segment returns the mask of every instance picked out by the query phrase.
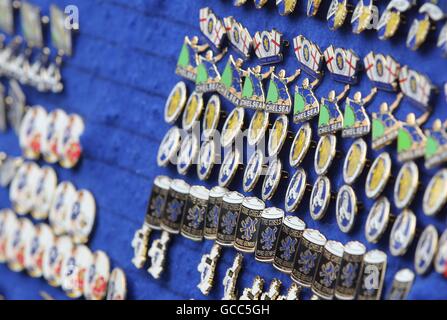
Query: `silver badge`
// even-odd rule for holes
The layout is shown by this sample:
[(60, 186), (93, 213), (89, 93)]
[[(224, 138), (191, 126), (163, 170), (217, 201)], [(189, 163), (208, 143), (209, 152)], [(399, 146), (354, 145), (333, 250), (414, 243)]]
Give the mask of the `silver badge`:
[(180, 142), (181, 136), (179, 128), (175, 126), (171, 128), (165, 135), (160, 144), (157, 155), (157, 162), (158, 166), (167, 166), (168, 163), (173, 160), (173, 158), (176, 154), (180, 146)]
[(321, 137), (318, 143), (315, 154), (314, 161), (314, 166), (315, 170), (318, 175), (322, 175), (326, 174), (334, 159), (336, 154), (336, 136), (331, 134), (332, 135), (325, 135)]
[(231, 150), (226, 154), (223, 162), (220, 168), (220, 170), (218, 180), (219, 186), (223, 187), (227, 187), (231, 182), (236, 172), (240, 162), (240, 154), (238, 150), (236, 149), (235, 151)]
[(292, 177), (288, 186), (285, 199), (285, 207), (286, 211), (291, 212), (295, 211), (300, 203), (302, 199), (306, 189), (307, 183), (307, 174), (302, 168), (298, 168), (294, 175)]
[(415, 253), (414, 262), (414, 266), (417, 274), (422, 275), (428, 272), (428, 271), (432, 265), (433, 260), (437, 251), (438, 243), (438, 233), (436, 229), (433, 225), (428, 225), (424, 230), (421, 235), (418, 242)]
[(396, 219), (391, 230), (389, 247), (390, 251), (393, 256), (401, 256), (405, 254), (410, 246), (413, 240), (415, 235), (416, 225), (416, 217), (411, 210), (405, 209)]
[(434, 264), (435, 271), (440, 274), (444, 274), (444, 276), (447, 272), (447, 229), (446, 229), (441, 236), (439, 240), (438, 249), (438, 250), (435, 257)]
[(208, 179), (212, 171), (212, 169), (216, 161), (216, 146), (214, 140), (206, 140), (202, 145), (199, 154), (197, 166), (197, 174), (200, 180), (204, 180)]
[(331, 183), (329, 179), (325, 176), (319, 176), (315, 182), (312, 191), (310, 201), (310, 214), (313, 220), (321, 220), (325, 215), (331, 199)]
[(251, 156), (248, 162), (248, 164), (245, 170), (243, 180), (243, 188), (245, 192), (249, 192), (253, 190), (259, 179), (262, 173), (263, 169), (264, 157), (261, 150), (257, 149)]
[(353, 184), (356, 180), (361, 174), (364, 168), (366, 161), (367, 147), (366, 142), (362, 139), (357, 139), (351, 146), (347, 153), (343, 167), (343, 176), (345, 183), (349, 184), (349, 185)]
[(357, 198), (355, 193), (351, 186), (347, 185), (343, 185), (340, 189), (337, 196), (336, 205), (336, 215), (337, 223), (339, 227), (342, 232), (346, 233), (350, 232), (353, 228), (358, 209), (357, 204)]
[(377, 243), (387, 229), (388, 223), (390, 219), (390, 203), (386, 197), (383, 196), (378, 199), (374, 203), (369, 212), (365, 226), (365, 237), (369, 243)]
[(377, 198), (381, 194), (385, 187), (389, 179), (391, 171), (391, 166), (392, 164), (390, 155), (386, 152), (383, 152), (377, 157), (370, 168), (366, 179), (365, 188), (365, 192), (368, 198)]
[(419, 171), (417, 165), (412, 161), (404, 164), (398, 174), (394, 187), (394, 202), (397, 208), (400, 209), (407, 207), (410, 205), (416, 194), (419, 182)]
[(281, 179), (282, 169), (282, 164), (280, 160), (281, 159), (274, 159), (270, 164), (265, 177), (264, 180), (262, 188), (262, 198), (264, 201), (269, 200), (271, 199), (276, 191), (278, 186)]

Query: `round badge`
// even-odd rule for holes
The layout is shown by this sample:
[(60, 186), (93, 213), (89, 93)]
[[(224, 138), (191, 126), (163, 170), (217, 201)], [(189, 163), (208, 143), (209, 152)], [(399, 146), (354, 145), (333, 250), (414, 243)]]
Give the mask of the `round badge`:
[(269, 136), (268, 144), (268, 148), (269, 156), (273, 156), (279, 153), (286, 139), (288, 131), (288, 119), (286, 115), (280, 115), (275, 121), (272, 128), (271, 132)]
[(7, 251), (6, 253), (7, 244), (12, 238), (13, 232), (11, 231), (15, 230), (18, 223), (15, 213), (10, 209), (2, 209), (0, 212), (0, 263), (6, 262), (7, 258)]
[(313, 220), (321, 220), (325, 215), (331, 199), (331, 184), (329, 179), (325, 176), (319, 176), (315, 182), (312, 191), (310, 201), (310, 214)]
[(302, 168), (298, 168), (294, 175), (292, 177), (288, 186), (285, 198), (285, 207), (286, 211), (291, 212), (295, 211), (300, 203), (302, 199), (306, 189), (307, 181), (307, 174)]
[(365, 188), (365, 192), (368, 198), (377, 198), (381, 193), (384, 189), (387, 183), (390, 176), (391, 170), (391, 165), (392, 165), (390, 156), (387, 152), (383, 152), (376, 158), (371, 167), (368, 173), (366, 180)]
[(39, 170), (39, 174), (35, 188), (33, 198), (34, 196), (34, 203), (33, 208), (31, 213), (34, 219), (47, 219), (54, 193), (56, 189), (57, 185), (57, 178), (55, 170), (48, 166), (44, 166)]
[(248, 131), (247, 141), (249, 145), (255, 145), (261, 141), (265, 135), (269, 122), (269, 113), (266, 112), (261, 110), (257, 110), (254, 114), (251, 120)]
[(191, 131), (194, 126), (200, 117), (203, 107), (203, 96), (200, 94), (194, 91), (190, 96), (187, 101), (185, 109), (183, 113), (182, 124), (182, 128), (187, 131)]
[(445, 205), (447, 201), (447, 169), (440, 169), (432, 178), (426, 188), (423, 199), (423, 209), (424, 213), (428, 216), (432, 216), (440, 212)]
[(227, 187), (231, 182), (236, 172), (240, 162), (240, 156), (239, 151), (235, 150), (230, 150), (225, 156), (224, 160), (220, 168), (218, 180), (219, 184), (219, 186), (223, 187)]
[(389, 247), (390, 251), (393, 256), (401, 256), (405, 254), (414, 238), (416, 226), (416, 217), (411, 210), (405, 209), (396, 219), (391, 230)]
[(245, 192), (251, 192), (256, 185), (262, 173), (263, 168), (264, 158), (263, 154), (261, 150), (257, 149), (258, 150), (254, 151), (249, 160), (243, 176), (243, 188)]
[(415, 271), (420, 275), (422, 275), (426, 273), (432, 265), (432, 263), (438, 248), (438, 233), (436, 229), (433, 225), (428, 225), (424, 230), (421, 235), (418, 242), (415, 253), (414, 262)]
[(16, 174), (23, 163), (23, 159), (20, 157), (13, 157), (7, 156), (5, 155), (6, 158), (2, 159), (2, 161), (0, 161), (0, 186), (3, 187), (7, 187), (11, 182), (16, 175)]
[(365, 226), (365, 236), (368, 242), (373, 243), (377, 243), (385, 232), (387, 228), (389, 220), (390, 214), (390, 202), (384, 195), (375, 201), (369, 212)]
[(94, 197), (90, 191), (83, 189), (78, 191), (70, 208), (68, 216), (68, 223), (66, 224), (68, 233), (72, 236), (75, 243), (86, 243), (93, 228), (95, 220), (96, 212), (96, 205)]
[(351, 231), (354, 225), (354, 224), (358, 209), (357, 206), (357, 198), (355, 193), (351, 186), (347, 185), (343, 185), (340, 189), (337, 195), (336, 206), (336, 215), (337, 223), (339, 227), (342, 232), (347, 233)]
[(20, 241), (21, 234), (22, 220), (17, 218), (14, 213), (14, 219), (10, 218), (7, 221), (5, 228), (6, 229), (5, 233), (4, 244), (3, 242), (4, 250), (3, 248), (5, 259), (6, 262), (12, 261), (16, 259), (16, 252), (15, 250)]
[(38, 224), (35, 228), (35, 232), (33, 237), (28, 239), (31, 242), (26, 246), (25, 259), (25, 266), (30, 276), (35, 277), (41, 277), (43, 273), (43, 262), (44, 254), (48, 247), (52, 247), (54, 240), (54, 236), (52, 231), (50, 227), (46, 224), (42, 223), (43, 224)]
[(8, 255), (8, 264), (9, 268), (13, 271), (19, 272), (25, 269), (25, 252), (27, 251), (27, 247), (30, 245), (35, 233), (35, 228), (32, 222), (28, 219), (22, 218), (14, 231), (13, 237), (9, 243), (9, 248), (7, 249)]
[(220, 113), (221, 105), (220, 99), (218, 95), (214, 94), (208, 101), (205, 109), (204, 116), (203, 121), (202, 119), (203, 133), (204, 137), (208, 139), (213, 136), (217, 128), (220, 117)]
[(62, 282), (62, 267), (67, 259), (71, 256), (74, 246), (72, 241), (70, 237), (66, 236), (55, 238), (55, 239), (52, 245), (47, 247), (44, 252), (43, 259), (43, 275), (50, 285), (55, 286), (60, 286)]
[(65, 261), (62, 267), (62, 288), (66, 293), (68, 297), (73, 298), (79, 298), (83, 293), (87, 278), (87, 271), (93, 261), (93, 256), (89, 248), (84, 245), (78, 245), (72, 250), (72, 254)]
[(295, 167), (299, 166), (307, 154), (311, 143), (312, 131), (311, 127), (307, 121), (300, 128), (294, 138), (290, 152), (289, 157), (290, 166)]
[(326, 174), (333, 161), (335, 157), (336, 151), (336, 136), (329, 134), (331, 135), (325, 135), (321, 137), (318, 143), (315, 154), (314, 163), (315, 170), (318, 175), (322, 175)]
[(282, 164), (280, 160), (278, 159), (274, 159), (270, 164), (267, 170), (266, 176), (265, 176), (262, 188), (262, 199), (265, 201), (270, 200), (273, 196), (276, 191), (278, 186), (281, 179), (282, 168)]
[(84, 291), (84, 297), (89, 300), (102, 300), (106, 297), (108, 283), (110, 274), (110, 264), (108, 256), (102, 251), (96, 251), (93, 256), (93, 261), (89, 268), (87, 272), (87, 278), (85, 282)]
[(211, 173), (213, 167), (215, 163), (216, 155), (216, 148), (214, 140), (206, 140), (202, 145), (199, 154), (197, 168), (197, 174), (200, 180), (204, 180), (208, 179)]
[(124, 300), (126, 299), (127, 291), (127, 287), (126, 278), (125, 274), (123, 270), (119, 268), (114, 268), (111, 273), (109, 280), (106, 300)]
[(186, 100), (187, 92), (186, 84), (182, 81), (180, 81), (174, 86), (169, 95), (165, 105), (165, 109), (164, 114), (165, 122), (172, 124), (177, 120), (183, 109), (185, 105)]
[(434, 262), (434, 267), (436, 272), (440, 274), (445, 274), (447, 271), (447, 229), (446, 229), (441, 236), (439, 240), (438, 250), (435, 257)]
[(64, 130), (68, 124), (68, 117), (66, 113), (61, 109), (55, 109), (49, 113), (46, 119), (42, 141), (42, 154), (46, 162), (51, 163), (55, 163), (59, 160), (60, 156), (58, 148), (60, 142), (64, 134)]
[(419, 179), (419, 171), (417, 165), (412, 161), (405, 163), (402, 167), (398, 174), (394, 187), (394, 201), (397, 208), (401, 209), (409, 206), (413, 199), (416, 193), (418, 187)]
[(173, 159), (177, 152), (180, 147), (180, 142), (181, 138), (180, 129), (175, 126), (171, 127), (165, 135), (160, 144), (157, 155), (157, 162), (158, 166), (162, 167), (167, 166), (169, 162)]
[(343, 176), (345, 183), (350, 185), (354, 183), (356, 179), (360, 176), (364, 168), (366, 161), (367, 147), (366, 142), (362, 139), (357, 139), (351, 146), (347, 153), (343, 167)]
[(10, 186), (9, 195), (12, 207), (17, 214), (22, 215), (26, 214), (32, 210), (34, 203), (35, 198), (34, 198), (37, 179), (39, 175), (40, 169), (35, 163), (31, 162), (26, 162), (22, 164), (13, 180), (12, 181)]
[(198, 151), (199, 145), (197, 138), (194, 134), (189, 134), (184, 137), (180, 149), (177, 162), (177, 170), (179, 174), (185, 175), (192, 164), (195, 163)]
[(49, 215), (49, 221), (51, 226), (53, 230), (56, 235), (60, 235), (68, 231), (67, 221), (69, 221), (69, 215), (74, 201), (75, 201), (77, 193), (75, 187), (69, 182), (61, 182), (56, 189), (53, 200), (50, 210)]
[(81, 117), (75, 114), (68, 115), (68, 120), (66, 125), (63, 131), (62, 137), (59, 141), (58, 147), (59, 161), (60, 165), (65, 168), (71, 168), (75, 166), (78, 162), (82, 154), (82, 150), (80, 142), (80, 138), (85, 129), (84, 123)]
[(47, 114), (44, 108), (40, 106), (35, 106), (28, 109), (23, 118), (21, 124), (19, 132), (19, 143), (24, 153), (24, 157), (30, 159), (38, 159), (41, 153), (42, 139), (45, 126), (47, 118)]
[(222, 129), (221, 142), (222, 147), (226, 147), (231, 144), (236, 137), (241, 131), (242, 125), (243, 125), (244, 115), (245, 112), (243, 108), (237, 107), (231, 112), (226, 120)]

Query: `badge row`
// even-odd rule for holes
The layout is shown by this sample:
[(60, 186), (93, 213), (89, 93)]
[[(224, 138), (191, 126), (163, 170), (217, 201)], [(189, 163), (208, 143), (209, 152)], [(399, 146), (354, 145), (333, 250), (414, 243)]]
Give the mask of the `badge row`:
[(0, 213), (0, 263), (7, 263), (10, 269), (16, 272), (26, 271), (33, 278), (43, 277), (52, 286), (62, 288), (70, 298), (78, 298), (83, 297), (90, 300), (124, 300), (126, 296), (126, 277), (122, 269), (116, 267), (110, 273), (110, 261), (106, 253), (100, 250), (93, 252), (86, 246), (74, 243), (69, 236), (57, 236), (49, 225), (42, 223), (35, 224), (26, 218), (17, 217), (11, 209), (2, 209)]

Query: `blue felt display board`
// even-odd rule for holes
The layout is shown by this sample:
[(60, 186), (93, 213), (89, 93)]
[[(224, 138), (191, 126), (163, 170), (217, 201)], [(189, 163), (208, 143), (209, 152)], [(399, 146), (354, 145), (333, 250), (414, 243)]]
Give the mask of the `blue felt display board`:
[[(330, 45), (352, 48), (362, 57), (370, 51), (393, 55), (399, 62), (429, 75), (433, 82), (439, 86), (446, 81), (447, 62), (435, 46), (435, 37), (431, 36), (428, 43), (419, 51), (413, 52), (405, 47), (405, 37), (410, 24), (401, 27), (401, 33), (391, 41), (380, 41), (375, 32), (367, 31), (360, 35), (352, 34), (349, 23), (335, 33), (327, 28), (325, 17), (330, 1), (323, 1), (319, 17), (309, 18), (304, 14), (307, 1), (300, 1), (293, 15), (286, 17), (279, 16), (272, 0), (261, 10), (256, 10), (251, 0), (243, 7), (235, 8), (230, 0), (196, 1), (171, 0), (33, 0), (47, 15), (50, 3), (54, 2), (61, 6), (76, 4), (80, 11), (80, 31), (75, 40), (74, 56), (66, 61), (63, 70), (65, 89), (62, 94), (43, 94), (25, 86), (28, 105), (42, 104), (48, 111), (60, 106), (68, 112), (76, 112), (84, 118), (86, 128), (82, 141), (84, 152), (83, 160), (75, 170), (66, 170), (54, 165), (59, 179), (72, 181), (77, 187), (90, 189), (96, 197), (98, 210), (95, 229), (89, 243), (92, 250), (103, 249), (109, 254), (113, 266), (123, 267), (127, 275), (129, 299), (201, 299), (205, 298), (196, 287), (200, 278), (197, 267), (202, 255), (210, 250), (212, 241), (194, 242), (176, 235), (170, 244), (166, 269), (160, 280), (154, 280), (144, 269), (138, 270), (131, 264), (132, 254), (131, 241), (135, 230), (141, 226), (153, 180), (157, 174), (179, 177), (175, 167), (159, 168), (156, 164), (156, 154), (160, 141), (170, 126), (163, 121), (164, 103), (173, 85), (181, 79), (174, 72), (178, 55), (185, 35), (200, 35), (198, 17), (200, 7), (209, 6), (221, 17), (232, 15), (246, 26), (253, 36), (257, 30), (279, 29), (290, 42), (297, 35), (302, 34), (317, 43), (323, 49)], [(359, 215), (353, 232), (344, 235), (337, 226), (333, 201), (325, 218), (319, 222), (312, 221), (308, 212), (308, 194), (295, 214), (304, 220), (309, 227), (320, 229), (328, 238), (341, 241), (360, 240), (370, 249), (378, 248), (387, 252), (389, 258), (384, 293), (388, 291), (395, 272), (404, 267), (413, 267), (414, 245), (404, 257), (392, 257), (388, 249), (388, 233), (375, 245), (367, 243), (364, 234), (364, 223), (372, 202), (364, 196), (364, 174), (354, 187), (365, 208)], [(34, 279), (23, 273), (13, 273), (4, 265), (0, 265), (0, 293), (11, 299), (40, 299), (39, 291), (44, 290), (57, 299), (66, 299), (62, 289), (50, 287), (43, 279)], [(281, 279), (287, 288), (292, 282), (288, 276), (277, 271), (271, 265), (255, 262), (253, 255), (246, 255), (238, 283), (239, 292), (251, 285), (253, 278), (259, 274), (269, 283), (274, 277)], [(425, 276), (417, 276), (410, 298), (414, 299), (447, 298), (447, 280), (433, 271)], [(422, 192), (419, 192), (411, 207), (417, 215), (420, 230), (430, 223), (435, 225), (440, 233), (446, 228), (446, 212), (430, 218), (422, 214)], [(237, 252), (233, 249), (224, 249), (217, 271), (217, 283), (208, 298), (217, 299), (223, 295), (222, 278)], [(20, 155), (17, 136), (10, 130), (0, 136), (0, 149), (12, 155)], [(218, 165), (207, 183), (199, 182), (194, 166), (184, 178), (189, 184), (203, 184), (209, 188), (217, 184)], [(445, 97), (443, 93), (436, 97), (434, 113), (427, 123), (428, 127), (436, 117), (447, 118)], [(333, 189), (337, 191), (343, 184), (341, 173), (342, 158), (333, 165), (330, 174)], [(333, 82), (327, 74), (316, 92), (318, 97), (325, 95), (332, 89), (341, 90), (344, 85)], [(381, 101), (393, 102), (394, 94), (379, 92), (367, 111), (377, 111)], [(292, 50), (289, 46), (283, 64), (289, 75), (298, 66)], [(313, 150), (306, 157), (303, 166), (312, 185), (316, 178), (313, 168)], [(266, 205), (283, 207), (285, 184), (281, 184), (277, 194)], [(436, 170), (426, 171), (418, 160), (423, 190)], [(369, 80), (363, 75), (360, 82), (352, 90), (361, 90), (365, 95), (370, 89)], [(416, 110), (405, 100), (396, 114), (401, 120), (409, 110)], [(288, 165), (289, 140), (282, 151), (281, 158), (290, 174), (294, 171)], [(401, 165), (396, 162), (395, 145), (387, 148), (393, 156), (392, 172), (395, 177)], [(9, 207), (8, 189), (0, 189), (0, 207)], [(338, 150), (345, 154), (352, 141), (339, 139)], [(242, 190), (240, 174), (232, 184), (231, 189)], [(417, 14), (412, 9), (406, 18), (410, 23)], [(392, 184), (388, 184), (386, 192), (392, 203)], [(368, 149), (368, 158), (373, 159), (378, 153)], [(159, 236), (159, 232), (152, 232), (151, 241)], [(229, 110), (233, 107), (224, 101), (224, 109)], [(245, 122), (250, 120), (252, 112), (247, 112)], [(290, 129), (295, 133), (299, 127), (293, 124)], [(227, 57), (218, 66), (222, 71)], [(192, 83), (188, 83), (189, 93), (194, 89)], [(302, 296), (309, 298), (310, 294), (307, 290)], [(253, 194), (261, 196), (258, 187)], [(444, 10), (447, 1), (441, 0)], [(256, 63), (253, 58), (247, 65)], [(315, 129), (316, 119), (312, 123)]]

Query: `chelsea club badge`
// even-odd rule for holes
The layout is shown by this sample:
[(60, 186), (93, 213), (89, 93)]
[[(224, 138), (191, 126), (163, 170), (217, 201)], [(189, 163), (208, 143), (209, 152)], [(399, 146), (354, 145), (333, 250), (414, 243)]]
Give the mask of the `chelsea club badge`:
[(245, 170), (243, 180), (243, 188), (245, 192), (249, 192), (253, 190), (257, 183), (263, 171), (264, 157), (261, 150), (257, 149), (251, 156), (248, 162), (248, 164)]
[(424, 193), (423, 200), (423, 208), (424, 214), (428, 216), (432, 216), (440, 212), (445, 205), (447, 201), (447, 169), (442, 169), (433, 176), (428, 184)]
[(311, 195), (310, 202), (309, 206), (310, 214), (313, 220), (319, 220), (323, 219), (325, 215), (329, 205), (331, 198), (331, 183), (328, 177), (322, 175), (318, 177), (314, 184)]
[(257, 110), (254, 114), (252, 118), (249, 126), (247, 140), (248, 144), (252, 146), (257, 144), (264, 138), (265, 134), (266, 131), (269, 124), (269, 115), (268, 113), (261, 110)]
[(414, 198), (416, 194), (418, 188), (419, 182), (419, 171), (417, 165), (412, 161), (404, 164), (399, 172), (395, 183), (394, 190), (394, 203), (398, 209), (402, 209), (409, 206)]
[(288, 186), (285, 198), (285, 208), (287, 212), (292, 212), (296, 210), (300, 203), (302, 199), (306, 189), (307, 185), (307, 174), (302, 168), (298, 168), (294, 175), (292, 177)]
[(216, 146), (214, 140), (206, 140), (202, 145), (199, 154), (197, 168), (197, 174), (200, 180), (207, 180), (212, 172), (212, 169), (216, 161)]
[(308, 152), (311, 145), (312, 129), (310, 125), (306, 121), (300, 128), (296, 134), (291, 147), (289, 155), (289, 162), (292, 167), (298, 167), (304, 159)]
[(199, 143), (195, 134), (189, 134), (183, 139), (178, 156), (177, 163), (177, 170), (179, 174), (185, 175), (190, 167), (193, 163), (197, 163), (197, 155), (199, 147)]
[(343, 176), (345, 183), (350, 185), (354, 183), (361, 174), (365, 166), (366, 161), (367, 147), (366, 143), (363, 139), (359, 138), (360, 139), (355, 140), (348, 151), (346, 155), (345, 161), (343, 167)]
[(220, 118), (221, 106), (220, 99), (218, 95), (214, 94), (210, 98), (207, 103), (205, 110), (203, 119), (202, 121), (203, 135), (206, 139), (210, 139), (215, 134)]
[(237, 149), (228, 151), (224, 158), (224, 160), (221, 166), (218, 179), (219, 186), (224, 187), (228, 187), (235, 175), (239, 165), (240, 161), (240, 155), (239, 151)]
[(326, 19), (327, 19), (329, 29), (333, 31), (334, 31), (341, 27), (344, 23), (346, 19), (348, 12), (347, 4), (348, 0), (332, 0), (328, 11)]
[(262, 200), (266, 201), (271, 199), (275, 193), (278, 187), (282, 174), (282, 164), (279, 158), (272, 160), (267, 170), (266, 176), (265, 176), (262, 188)]
[(186, 104), (185, 109), (183, 113), (182, 124), (182, 128), (187, 131), (191, 131), (200, 117), (203, 109), (203, 97), (201, 93), (193, 92), (190, 96)]
[(366, 179), (365, 188), (365, 192), (368, 198), (377, 198), (381, 194), (385, 187), (389, 179), (391, 171), (391, 166), (392, 164), (390, 155), (386, 152), (383, 152), (377, 157), (370, 168)]
[(223, 126), (222, 130), (221, 141), (221, 146), (225, 147), (229, 146), (236, 138), (240, 134), (243, 125), (244, 117), (245, 112), (243, 108), (237, 107), (230, 113)]
[(354, 225), (358, 210), (357, 199), (356, 195), (353, 189), (348, 185), (343, 185), (340, 189), (337, 196), (336, 205), (336, 215), (337, 223), (339, 227), (342, 232), (347, 233), (351, 231)]
[(369, 243), (377, 243), (385, 232), (387, 228), (390, 218), (390, 202), (384, 195), (378, 199), (374, 203), (369, 212), (365, 225), (365, 237)]
[(332, 135), (325, 135), (320, 138), (317, 146), (314, 159), (314, 166), (315, 170), (318, 175), (324, 175), (329, 169), (335, 157), (336, 153), (336, 136)]
[(414, 267), (417, 274), (422, 275), (428, 272), (432, 265), (438, 246), (438, 233), (436, 229), (433, 225), (428, 225), (424, 230), (421, 235), (418, 242), (415, 253), (414, 262)]
[(282, 148), (287, 137), (288, 131), (288, 117), (285, 115), (280, 115), (275, 121), (272, 128), (271, 133), (269, 136), (268, 145), (268, 152), (270, 157), (279, 154)]
[(412, 211), (406, 208), (396, 219), (393, 225), (390, 235), (389, 250), (393, 256), (403, 256), (407, 251), (411, 244), (413, 240), (415, 235), (416, 225), (416, 217)]
[(445, 230), (439, 239), (438, 250), (435, 256), (434, 265), (435, 271), (440, 274), (444, 274), (445, 275), (447, 271), (447, 230)]
[(171, 161), (176, 154), (180, 146), (180, 142), (181, 136), (179, 128), (175, 126), (171, 128), (165, 135), (160, 144), (159, 149), (157, 155), (157, 163), (159, 167), (166, 166)]
[(186, 102), (187, 94), (186, 84), (182, 81), (179, 81), (174, 87), (169, 95), (165, 105), (164, 117), (166, 122), (170, 124), (174, 123), (182, 112)]

